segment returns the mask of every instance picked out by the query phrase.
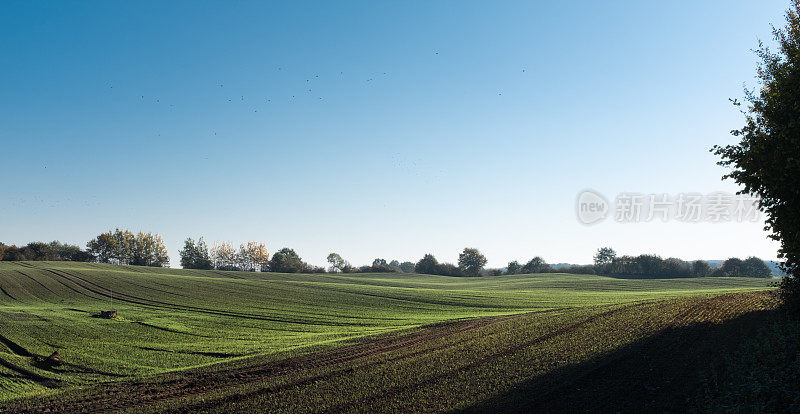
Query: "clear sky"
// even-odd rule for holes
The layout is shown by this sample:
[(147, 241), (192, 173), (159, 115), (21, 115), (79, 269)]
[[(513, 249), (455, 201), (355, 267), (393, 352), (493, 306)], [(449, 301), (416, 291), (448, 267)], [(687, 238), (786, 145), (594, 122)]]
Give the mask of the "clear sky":
[(100, 232), (117, 227), (156, 232), (164, 237), (175, 267), (184, 238), (204, 236), (207, 241), (264, 241), (271, 251), (291, 246), (308, 262), (321, 265), (332, 250), (357, 265), (379, 258), (415, 261), (429, 251), (444, 261), (454, 261), (465, 246), (481, 248), (492, 267), (541, 255), (549, 262), (589, 263), (595, 249), (606, 244), (625, 254), (653, 253), (689, 259), (755, 255), (774, 260), (778, 244), (767, 239), (761, 223), (617, 223), (611, 220), (589, 227), (576, 221), (575, 198), (582, 189), (592, 188), (612, 198), (620, 192), (661, 193), (736, 191), (734, 183), (719, 181), (724, 172), (708, 148), (734, 140), (727, 132), (742, 125), (742, 117), (727, 100), (741, 97), (743, 83), (755, 86), (756, 40), (770, 40), (770, 24), (782, 25), (787, 0), (653, 2), (431, 1), (274, 2), (138, 1), (53, 2), (7, 1), (0, 2), (0, 159), (4, 178), (0, 198), (0, 240), (7, 243), (58, 240), (83, 245)]

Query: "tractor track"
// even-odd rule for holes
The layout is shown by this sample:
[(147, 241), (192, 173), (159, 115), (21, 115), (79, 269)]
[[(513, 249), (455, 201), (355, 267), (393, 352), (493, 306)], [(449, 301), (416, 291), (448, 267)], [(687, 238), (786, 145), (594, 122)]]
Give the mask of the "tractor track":
[[(208, 400), (188, 405), (178, 404), (180, 412), (196, 412), (252, 396), (274, 393), (345, 375), (390, 361), (412, 358), (420, 353), (433, 352), (457, 346), (461, 342), (438, 344), (432, 347), (382, 359), (381, 355), (453, 335), (459, 334), (502, 323), (536, 313), (560, 311), (564, 308), (545, 311), (461, 320), (430, 325), (414, 331), (396, 335), (365, 338), (354, 344), (320, 352), (247, 366), (227, 368), (209, 372), (199, 369), (183, 370), (179, 376), (169, 375), (100, 385), (84, 390), (76, 398), (63, 399), (57, 396), (33, 400), (38, 405), (0, 408), (0, 412), (55, 412), (90, 411), (94, 412), (117, 411), (188, 399), (195, 401), (208, 395)], [(380, 390), (364, 398), (331, 407), (327, 411), (347, 411), (361, 407), (367, 407), (381, 400), (402, 398), (406, 391), (432, 386), (444, 378), (500, 359), (558, 337), (570, 334), (596, 322), (614, 316), (620, 312), (635, 312), (637, 308), (666, 300), (649, 300), (621, 305), (583, 317), (580, 321), (565, 324), (553, 330), (471, 361), (464, 365), (442, 372), (435, 373), (411, 384)], [(666, 320), (644, 321), (643, 327), (665, 330), (736, 313), (735, 305), (728, 300), (731, 294), (698, 299)], [(550, 384), (540, 398), (545, 402), (567, 391), (572, 385), (589, 381), (618, 361), (626, 360), (626, 355), (586, 370), (560, 384)], [(699, 339), (695, 333), (670, 346), (678, 346), (685, 341), (695, 344)], [(255, 384), (254, 390), (236, 389), (247, 384)], [(669, 347), (663, 351), (670, 353), (673, 348)]]
[[(111, 299), (143, 306), (172, 310), (188, 311), (213, 315), (247, 319), (268, 321), (272, 322), (332, 326), (360, 326), (363, 324), (356, 322), (322, 323), (313, 323), (286, 318), (270, 317), (255, 314), (225, 311), (216, 310), (188, 305), (182, 305), (147, 299), (115, 291), (101, 286), (76, 275), (65, 272), (58, 272), (53, 270), (47, 269), (47, 271), (73, 283), (90, 292)], [(72, 289), (79, 293), (76, 289)]]
[[(114, 411), (135, 406), (148, 405), (173, 399), (191, 397), (210, 392), (224, 383), (226, 388), (278, 378), (284, 375), (300, 373), (332, 367), (348, 362), (381, 354), (423, 342), (476, 329), (525, 315), (525, 314), (510, 315), (464, 320), (437, 324), (421, 330), (393, 337), (373, 339), (356, 344), (317, 353), (270, 362), (263, 364), (216, 372), (188, 371), (180, 379), (172, 379), (161, 382), (123, 382), (101, 386), (87, 395), (65, 403), (57, 400), (42, 401), (43, 405), (35, 408), (28, 407), (20, 411), (33, 412), (68, 412), (89, 407), (89, 411)], [(267, 387), (259, 392), (276, 392), (334, 376), (349, 371), (354, 368), (344, 368)], [(13, 407), (7, 412), (16, 412)], [(363, 368), (372, 364), (359, 367)]]
[[(218, 390), (220, 384), (229, 389), (250, 383), (260, 383), (270, 380), (279, 380), (282, 376), (300, 378), (264, 387), (252, 392), (220, 398), (217, 403), (253, 394), (268, 394), (309, 384), (318, 381), (368, 368), (386, 362), (379, 360), (366, 362), (355, 366), (342, 366), (350, 362), (365, 359), (452, 335), (463, 333), (533, 314), (560, 311), (565, 309), (555, 309), (536, 312), (471, 319), (435, 324), (418, 331), (386, 338), (370, 339), (360, 343), (317, 353), (251, 366), (215, 372), (188, 372), (182, 378), (155, 383), (151, 382), (141, 383), (132, 382), (115, 384), (99, 389), (85, 397), (70, 401), (67, 405), (59, 406), (58, 402), (54, 402), (54, 412), (67, 412), (79, 407), (91, 406), (91, 411), (118, 410), (135, 406), (144, 406), (176, 399), (195, 397)], [(648, 302), (640, 302), (619, 307), (588, 317), (583, 320), (471, 363), (461, 369), (466, 369), (483, 364), (572, 331), (603, 317), (607, 317), (624, 309), (641, 305)], [(429, 352), (452, 347), (459, 344), (445, 344), (444, 346), (420, 351)], [(418, 386), (437, 381), (441, 374), (414, 385)], [(391, 360), (410, 358), (420, 353), (415, 352), (410, 355), (400, 355)], [(188, 406), (182, 412), (192, 412), (202, 406)], [(329, 371), (305, 376), (301, 374), (325, 369)], [(403, 388), (390, 391), (391, 394), (402, 392)], [(332, 411), (337, 411), (346, 407), (338, 407)], [(387, 394), (373, 397), (377, 399)]]

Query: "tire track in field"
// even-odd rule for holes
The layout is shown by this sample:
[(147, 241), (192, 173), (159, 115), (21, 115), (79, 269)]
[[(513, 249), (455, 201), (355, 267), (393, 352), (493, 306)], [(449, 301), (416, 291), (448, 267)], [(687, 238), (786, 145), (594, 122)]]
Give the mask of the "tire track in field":
[(28, 357), (33, 357), (34, 355), (29, 351), (25, 348), (15, 342), (0, 334), (0, 342), (10, 349), (13, 353), (19, 356)]
[[(153, 287), (140, 284), (125, 280), (127, 281), (124, 282), (140, 288), (151, 290), (171, 295), (176, 296), (187, 298), (191, 298), (189, 296), (182, 294), (165, 290)], [(158, 284), (155, 282), (151, 281), (151, 283)]]
[[(360, 343), (330, 350), (249, 367), (238, 368), (228, 371), (188, 376), (180, 380), (174, 380), (158, 384), (160, 391), (150, 393), (152, 386), (147, 384), (139, 384), (123, 393), (112, 392), (107, 399), (96, 395), (80, 401), (80, 403), (99, 403), (108, 399), (113, 402), (111, 409), (121, 409), (127, 407), (201, 395), (213, 390), (220, 384), (230, 387), (279, 378), (283, 375), (317, 370), (344, 364), (356, 360), (375, 356), (413, 345), (489, 326), (535, 313), (560, 311), (565, 309), (555, 309), (528, 313), (487, 317), (440, 323), (432, 325), (423, 330), (393, 337), (373, 339)], [(340, 367), (325, 373), (303, 377), (293, 381), (268, 387), (246, 394), (237, 394), (236, 399), (251, 394), (268, 394), (308, 384), (384, 363), (384, 361), (373, 361), (354, 367)], [(445, 344), (445, 348), (459, 344)], [(99, 406), (109, 408), (107, 404)], [(123, 401), (119, 398), (124, 395)]]
[[(435, 324), (423, 330), (386, 338), (365, 338), (362, 343), (306, 355), (223, 371), (205, 373), (197, 370), (187, 371), (181, 378), (162, 382), (141, 382), (119, 383), (97, 388), (96, 392), (71, 401), (47, 400), (37, 401), (42, 405), (33, 411), (43, 411), (47, 407), (56, 412), (68, 412), (78, 409), (103, 410), (116, 410), (205, 394), (220, 386), (231, 387), (278, 378), (285, 375), (319, 369), (387, 352), (422, 342), (476, 329), (526, 315), (516, 314), (464, 320)], [(311, 376), (257, 391), (259, 392), (274, 392), (302, 385), (341, 374), (353, 369), (345, 367), (325, 374)], [(32, 409), (27, 407), (21, 411)]]
[[(231, 387), (238, 386), (253, 382), (260, 382), (294, 372), (312, 371), (343, 364), (356, 360), (375, 356), (413, 345), (485, 327), (530, 315), (530, 313), (487, 317), (437, 324), (425, 330), (401, 336), (375, 340), (366, 343), (353, 345), (319, 353), (276, 362), (278, 366), (260, 366), (239, 370), (211, 383), (222, 382)], [(384, 361), (370, 361), (372, 362), (353, 367), (343, 366), (325, 373), (309, 376), (285, 383), (217, 399), (211, 404), (218, 404), (257, 394), (264, 395), (310, 384), (384, 363)], [(160, 401), (197, 396), (207, 393), (206, 385), (198, 392), (186, 392), (182, 390), (165, 397)], [(203, 409), (204, 404), (181, 407), (181, 412), (192, 412)], [(588, 323), (596, 318), (590, 317), (577, 325)], [(603, 313), (610, 314), (620, 310), (614, 309)], [(363, 401), (352, 404), (369, 404)], [(439, 377), (430, 379), (434, 383)], [(456, 330), (447, 330), (455, 326)], [(192, 387), (186, 385), (183, 389)]]
[(0, 290), (3, 294), (7, 296), (13, 300), (17, 301), (17, 299), (6, 291), (2, 286), (0, 286)]
[[(708, 311), (713, 311), (712, 316), (724, 315), (728, 317), (743, 314), (739, 310), (750, 306), (756, 298), (753, 291), (715, 296), (696, 301), (671, 319), (661, 333), (668, 336), (666, 340), (663, 336), (652, 336), (637, 343), (636, 348), (624, 350), (613, 358), (605, 359), (589, 368), (562, 381), (540, 395), (533, 394), (534, 398), (525, 402), (524, 412), (552, 412), (556, 406), (555, 412), (569, 410), (559, 406), (565, 395), (569, 395), (577, 389), (584, 390), (591, 389), (593, 384), (605, 384), (608, 379), (609, 371), (624, 371), (626, 364), (630, 366), (642, 355), (642, 351), (657, 346), (659, 355), (674, 355), (681, 350), (698, 348), (704, 341), (709, 339), (708, 335), (721, 335), (717, 332), (697, 329), (685, 331), (673, 330), (678, 327), (689, 327), (697, 323), (714, 323), (709, 317)], [(747, 300), (745, 305), (740, 301), (730, 300), (736, 295)], [(610, 409), (597, 404), (593, 409), (605, 411)], [(611, 409), (619, 413), (621, 407), (615, 403)], [(478, 408), (469, 411), (486, 411), (486, 408)], [(665, 389), (658, 392), (669, 394), (671, 390)], [(627, 384), (626, 391), (635, 392)], [(670, 358), (669, 365), (674, 366), (675, 362)], [(520, 406), (513, 411), (523, 412)], [(646, 396), (647, 402), (653, 396)], [(493, 407), (493, 411), (503, 408)], [(714, 345), (719, 342), (712, 339)], [(668, 380), (665, 385), (671, 385)]]
[(37, 279), (21, 271), (17, 270), (17, 272), (27, 277), (36, 283), (49, 292), (55, 295), (57, 295), (57, 293), (53, 291), (52, 290)]
[(173, 329), (152, 324), (144, 322), (138, 321), (134, 321), (134, 323), (151, 328), (168, 332), (172, 333), (181, 334), (198, 337), (211, 338), (218, 338), (216, 337), (203, 335), (189, 332), (185, 332)]
[(0, 365), (1, 365), (19, 374), (28, 379), (48, 388), (57, 388), (61, 382), (58, 380), (42, 376), (36, 373), (14, 364), (0, 357)]
[[(373, 401), (388, 395), (394, 395), (409, 388), (414, 388), (421, 385), (429, 385), (439, 381), (442, 377), (451, 375), (453, 372), (471, 368), (501, 357), (578, 328), (599, 318), (613, 314), (627, 308), (643, 305), (645, 303), (635, 303), (609, 310), (600, 314), (591, 315), (581, 322), (568, 326), (513, 347), (518, 349), (513, 351), (509, 349), (488, 356), (459, 368), (435, 375), (423, 381), (406, 386), (395, 387), (365, 400), (358, 401), (327, 409), (326, 411), (340, 411), (352, 406), (368, 406)], [(454, 323), (467, 323), (469, 327), (463, 327), (454, 331), (436, 335), (429, 335), (433, 329), (452, 326), (453, 323), (446, 323), (420, 332), (423, 336), (398, 343), (380, 347), (376, 349), (359, 352), (325, 360), (319, 363), (308, 366), (305, 370), (319, 369), (388, 352), (418, 343), (438, 339), (453, 334), (461, 333), (528, 315), (531, 313), (472, 319)], [(181, 408), (180, 412), (194, 412), (207, 406), (222, 404), (255, 395), (264, 395), (325, 380), (339, 375), (346, 374), (384, 363), (384, 361), (373, 361), (369, 363), (353, 367), (345, 367), (325, 373), (306, 377), (295, 381), (220, 398), (210, 403), (203, 403)], [(348, 347), (340, 348), (333, 351), (346, 352), (359, 345)], [(312, 355), (303, 358), (314, 357), (313, 353)], [(267, 378), (260, 378), (261, 382)], [(192, 396), (188, 395), (179, 398)]]
[[(420, 304), (426, 304), (444, 306), (473, 308), (484, 309), (506, 309), (500, 305), (472, 304), (457, 302), (449, 302), (441, 300), (437, 300), (420, 298), (405, 298), (393, 296), (383, 295), (375, 293), (364, 292), (353, 290), (348, 290), (343, 288), (326, 286), (324, 287), (310, 285), (313, 282), (301, 281), (304, 287), (324, 291), (335, 291), (341, 293), (388, 299), (417, 305)], [(406, 288), (398, 288), (401, 289), (408, 289)]]
[[(56, 396), (48, 400), (37, 400), (38, 409), (50, 408), (54, 411), (92, 410), (119, 410), (175, 401), (180, 411), (189, 412), (206, 409), (222, 404), (256, 395), (264, 395), (302, 386), (333, 377), (351, 374), (355, 370), (382, 363), (381, 361), (372, 361), (360, 366), (345, 366), (347, 362), (383, 354), (422, 342), (429, 341), (507, 321), (526, 314), (517, 314), (447, 322), (429, 326), (419, 331), (387, 337), (368, 338), (356, 344), (312, 354), (214, 372), (204, 372), (200, 370), (189, 370), (181, 372), (180, 377), (158, 381), (157, 377), (134, 382), (119, 383), (96, 387), (86, 395), (74, 400), (61, 400)], [(602, 318), (607, 318), (620, 311), (634, 311), (638, 307), (675, 299), (665, 299), (630, 303), (587, 316), (579, 322), (568, 324), (545, 334), (474, 361), (466, 365), (402, 387), (394, 387), (360, 400), (333, 407), (331, 410), (343, 410), (356, 407), (368, 407), (370, 403), (386, 397), (401, 396), (404, 391), (431, 385), (447, 375), (492, 361), (536, 344), (571, 332)], [(673, 321), (681, 321), (681, 314), (692, 315), (690, 319), (699, 318), (698, 308), (721, 304), (721, 300), (699, 299), (690, 308), (674, 316), (671, 321), (661, 321), (657, 319), (647, 324), (668, 324)], [(179, 400), (183, 398), (199, 398), (212, 393), (217, 394), (226, 392), (230, 395), (186, 406), (181, 405)], [(236, 387), (286, 378), (286, 382), (264, 386), (254, 391), (236, 393)], [(314, 370), (333, 368), (328, 372), (313, 374)], [(31, 406), (20, 406), (19, 411), (31, 410)], [(722, 305), (733, 306), (722, 301)]]
[(344, 411), (355, 406), (368, 406), (378, 400), (398, 395), (409, 390), (428, 386), (436, 383), (461, 371), (470, 370), (484, 364), (497, 360), (538, 344), (575, 331), (586, 325), (624, 310), (643, 305), (641, 302), (631, 305), (618, 307), (601, 313), (591, 315), (580, 322), (568, 325), (505, 349), (499, 352), (493, 353), (458, 367), (445, 371), (437, 373), (421, 381), (406, 385), (392, 387), (374, 394), (367, 398), (357, 401), (350, 402), (327, 409), (326, 411), (333, 412)]
[[(4, 336), (0, 333), (0, 342), (12, 351), (13, 354), (21, 357), (32, 358), (42, 360), (46, 359), (45, 356), (33, 352)], [(123, 375), (105, 372), (92, 368), (66, 362), (62, 362), (62, 365), (73, 368), (81, 372), (118, 377), (123, 377)], [(60, 381), (41, 376), (37, 374), (33, 373), (15, 365), (17, 368), (9, 368), (21, 373), (20, 369), (49, 381), (50, 380), (60, 382)], [(48, 345), (54, 348), (58, 348), (56, 346)], [(14, 365), (7, 361), (5, 362), (9, 364)]]
[[(236, 312), (216, 310), (188, 305), (182, 305), (143, 298), (127, 294), (103, 287), (76, 275), (71, 274), (64, 271), (60, 273), (53, 270), (47, 269), (50, 272), (74, 283), (82, 288), (99, 295), (117, 300), (134, 304), (174, 310), (191, 311), (201, 313), (238, 318), (269, 321), (274, 322), (300, 324), (322, 326), (362, 326), (362, 323), (354, 322), (337, 322), (313, 323), (309, 321), (278, 317)], [(111, 293), (103, 292), (97, 289), (101, 289)], [(76, 282), (74, 279), (81, 281), (82, 283)]]
[[(68, 285), (57, 278), (54, 278), (54, 280), (66, 288), (82, 296), (85, 296), (94, 300), (98, 300), (98, 298), (94, 297), (74, 288), (74, 287)], [(47, 271), (56, 275), (56, 276), (63, 277), (63, 276), (49, 269), (44, 269)], [(82, 287), (82, 286), (67, 278), (65, 279), (78, 286)]]

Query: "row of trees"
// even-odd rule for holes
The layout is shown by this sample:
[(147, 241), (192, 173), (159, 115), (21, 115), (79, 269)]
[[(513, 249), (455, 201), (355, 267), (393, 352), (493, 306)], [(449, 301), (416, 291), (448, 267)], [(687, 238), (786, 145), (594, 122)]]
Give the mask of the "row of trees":
[(760, 258), (750, 257), (744, 260), (737, 258), (726, 259), (718, 268), (712, 268), (708, 262), (700, 260), (692, 262), (688, 262), (675, 258), (664, 259), (656, 255), (622, 256), (618, 257), (613, 249), (606, 247), (599, 249), (594, 258), (594, 271), (598, 274), (617, 276), (670, 278), (695, 277), (741, 277), (772, 278), (772, 271)]
[(124, 264), (144, 266), (165, 267), (169, 266), (169, 259), (166, 247), (162, 238), (157, 234), (140, 232), (135, 234), (128, 230), (117, 229), (102, 233), (87, 243), (88, 252), (99, 262), (103, 263)]
[(184, 248), (180, 251), (181, 261), (181, 266), (186, 269), (205, 269), (273, 272), (288, 273), (320, 273), (325, 271), (323, 267), (314, 266), (304, 262), (294, 250), (289, 248), (280, 249), (270, 257), (265, 244), (260, 242), (252, 241), (240, 244), (238, 250), (229, 242), (216, 243), (209, 249), (202, 237), (196, 241), (191, 238), (185, 239)]
[(427, 254), (415, 264), (414, 270), (416, 273), (442, 275), (449, 276), (464, 276), (473, 277), (488, 274), (484, 271), (484, 267), (487, 262), (486, 258), (478, 249), (472, 248), (465, 248), (459, 256), (458, 265), (447, 263), (439, 263), (435, 257), (431, 254)]
[[(416, 263), (393, 260), (389, 262), (379, 257), (369, 265), (354, 267), (337, 253), (328, 254), (329, 272), (342, 273), (378, 273), (397, 272), (469, 277), (507, 274), (558, 273), (598, 274), (621, 277), (658, 278), (705, 277), (712, 276), (772, 278), (772, 272), (762, 260), (755, 257), (744, 259), (730, 258), (715, 269), (705, 261), (688, 262), (675, 258), (664, 259), (656, 255), (618, 256), (613, 249), (605, 247), (598, 250), (593, 265), (552, 267), (539, 255), (522, 264), (517, 261), (510, 262), (505, 269), (485, 269), (486, 257), (474, 248), (465, 248), (459, 256), (458, 264), (441, 263), (431, 254), (427, 254)], [(10, 246), (0, 243), (0, 258), (7, 261), (20, 260), (59, 260), (82, 261), (149, 266), (169, 266), (169, 258), (162, 238), (155, 234), (116, 229), (101, 234), (89, 242), (85, 251), (76, 246), (54, 241), (50, 243), (34, 242), (22, 247)], [(252, 271), (268, 271), (286, 273), (324, 273), (326, 269), (306, 263), (292, 248), (282, 248), (270, 257), (264, 243), (252, 241), (240, 244), (237, 250), (231, 243), (215, 243), (210, 249), (201, 236), (197, 241), (187, 238), (180, 253), (182, 267), (186, 269), (206, 269)]]
[(772, 272), (762, 259), (751, 257), (746, 259), (732, 258), (725, 260), (718, 268), (712, 268), (708, 262), (701, 260), (690, 262), (675, 258), (664, 259), (657, 255), (617, 256), (613, 249), (606, 247), (598, 250), (593, 265), (572, 265), (556, 267), (550, 265), (541, 257), (537, 256), (522, 264), (517, 261), (510, 262), (505, 269), (483, 269), (487, 259), (476, 249), (466, 248), (459, 257), (458, 266), (448, 263), (439, 263), (433, 255), (427, 254), (413, 267), (416, 273), (452, 276), (483, 276), (542, 273), (600, 274), (621, 277), (652, 278), (719, 277), (741, 277), (772, 278)]
[(9, 246), (0, 242), (0, 258), (4, 261), (63, 261), (94, 262), (164, 267), (169, 266), (169, 259), (166, 247), (161, 237), (157, 234), (140, 232), (135, 234), (128, 230), (115, 229), (101, 234), (87, 243), (87, 249), (83, 250), (79, 246), (55, 241), (49, 243), (39, 242), (33, 242), (21, 247), (14, 245)]
[(62, 243), (58, 241), (53, 241), (49, 243), (39, 242), (31, 242), (24, 246), (20, 247), (13, 245), (8, 246), (0, 242), (0, 260), (7, 261), (74, 261), (85, 262), (94, 261), (94, 257), (89, 253), (81, 249), (79, 246)]
[(387, 262), (385, 259), (379, 258), (374, 259), (371, 265), (366, 265), (358, 267), (352, 266), (349, 262), (345, 260), (337, 253), (330, 253), (327, 257), (327, 261), (330, 265), (327, 271), (334, 273), (382, 273), (391, 272), (414, 273), (415, 264), (411, 262), (401, 262), (394, 260)]

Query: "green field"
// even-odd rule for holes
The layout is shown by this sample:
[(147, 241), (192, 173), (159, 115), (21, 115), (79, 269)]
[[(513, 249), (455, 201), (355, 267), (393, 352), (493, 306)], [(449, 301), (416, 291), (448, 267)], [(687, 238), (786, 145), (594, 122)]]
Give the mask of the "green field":
[[(101, 382), (162, 381), (178, 370), (224, 371), (320, 352), (332, 352), (343, 346), (365, 346), (364, 337), (393, 338), (457, 326), (447, 322), (477, 318), (481, 321), (497, 320), (514, 328), (506, 332), (480, 331), (503, 343), (521, 340), (509, 335), (516, 331), (523, 338), (569, 325), (572, 321), (594, 317), (625, 306), (645, 306), (624, 319), (632, 324), (645, 323), (632, 316), (643, 313), (649, 315), (678, 315), (691, 301), (729, 292), (766, 290), (771, 280), (740, 278), (661, 279), (633, 280), (584, 275), (546, 274), (467, 278), (404, 274), (311, 275), (181, 270), (64, 262), (0, 262), (0, 360), (0, 401), (10, 402), (26, 395), (38, 398), (96, 385)], [(57, 350), (66, 364), (53, 369), (36, 360)], [(494, 392), (536, 374), (521, 368)], [(602, 350), (584, 349), (562, 358), (566, 364)], [(118, 319), (101, 319), (95, 315), (111, 307), (119, 311)], [(271, 402), (291, 407), (293, 394)], [(628, 339), (613, 340), (609, 347), (639, 338), (631, 333)], [(438, 405), (416, 408), (445, 409), (449, 401), (442, 399)], [(639, 335), (650, 335), (661, 323), (648, 323), (653, 326)], [(758, 309), (763, 300), (758, 298), (746, 303)], [(475, 328), (497, 330), (493, 322)], [(259, 387), (246, 382), (236, 386), (251, 389)], [(364, 381), (380, 383), (380, 378), (367, 376)], [(446, 358), (436, 364), (458, 364)], [(480, 360), (482, 350), (474, 350), (474, 357)], [(476, 396), (472, 402), (482, 401), (485, 396)], [(509, 316), (526, 313), (524, 318)]]

